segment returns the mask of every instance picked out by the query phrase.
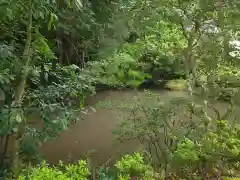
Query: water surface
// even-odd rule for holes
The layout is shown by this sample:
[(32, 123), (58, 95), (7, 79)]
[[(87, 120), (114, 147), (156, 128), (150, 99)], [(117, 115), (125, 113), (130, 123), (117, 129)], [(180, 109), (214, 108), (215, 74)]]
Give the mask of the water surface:
[[(59, 137), (55, 140), (48, 141), (42, 144), (40, 150), (45, 156), (49, 163), (54, 164), (61, 160), (67, 162), (76, 160), (80, 159), (86, 155), (90, 150), (94, 150), (90, 157), (96, 165), (102, 165), (106, 163), (110, 163), (124, 154), (133, 152), (139, 150), (141, 146), (138, 142), (134, 141), (128, 141), (121, 144), (114, 142), (116, 138), (112, 132), (117, 128), (117, 124), (119, 123), (121, 118), (118, 118), (122, 115), (126, 115), (126, 112), (120, 112), (118, 108), (116, 107), (107, 108), (99, 106), (96, 106), (96, 110), (97, 111), (85, 116), (83, 120), (80, 120), (75, 124), (70, 127), (68, 131), (62, 132)], [(132, 98), (138, 94), (136, 93), (140, 93), (140, 97), (144, 99), (144, 92), (139, 92), (132, 90), (126, 90), (124, 91), (107, 91), (98, 93), (95, 97), (91, 98), (87, 101), (89, 106), (95, 106), (95, 104), (101, 102), (109, 102), (114, 101), (116, 104), (121, 103)], [(174, 91), (157, 91), (161, 95), (163, 101), (169, 98), (186, 96), (186, 92)], [(223, 113), (226, 112), (227, 104), (222, 102), (216, 102), (215, 107)], [(237, 118), (240, 117), (240, 110), (239, 113), (236, 113)], [(214, 114), (212, 110), (210, 113)]]

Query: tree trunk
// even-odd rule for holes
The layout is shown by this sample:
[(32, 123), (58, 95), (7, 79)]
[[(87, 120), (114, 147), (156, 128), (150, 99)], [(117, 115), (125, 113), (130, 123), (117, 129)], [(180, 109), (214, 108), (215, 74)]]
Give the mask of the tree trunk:
[(4, 163), (4, 159), (5, 160), (8, 147), (9, 139), (9, 135), (5, 135), (7, 136), (0, 137), (1, 141), (2, 141), (1, 144), (0, 150), (1, 154), (0, 155), (0, 169)]
[(5, 101), (6, 97), (4, 92), (0, 87), (0, 113), (1, 113), (4, 107), (5, 103)]
[[(15, 91), (14, 102), (14, 107), (19, 109), (20, 111), (22, 107), (22, 99), (24, 94), (25, 88), (26, 79), (28, 72), (28, 68), (31, 57), (31, 53), (32, 29), (32, 22), (33, 8), (33, 4), (32, 0), (29, 1), (28, 16), (27, 36), (27, 37), (25, 46), (22, 59), (23, 63), (22, 70), (19, 75), (18, 83)], [(16, 179), (18, 175), (20, 168), (20, 156), (19, 158), (20, 144), (21, 132), (19, 129), (21, 125), (22, 124), (17, 124), (18, 132), (13, 134), (13, 141), (12, 168), (13, 174)]]

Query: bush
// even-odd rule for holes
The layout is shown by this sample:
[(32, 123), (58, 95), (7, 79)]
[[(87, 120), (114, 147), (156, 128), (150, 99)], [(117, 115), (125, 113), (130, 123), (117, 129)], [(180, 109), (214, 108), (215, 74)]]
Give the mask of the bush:
[[(46, 164), (46, 162), (42, 163), (39, 167), (31, 167), (22, 171), (21, 175), (18, 178), (18, 180), (29, 180), (27, 179), (36, 180), (88, 180), (90, 175), (89, 170), (85, 161), (79, 161), (78, 164), (73, 164), (65, 165), (61, 163), (56, 167), (51, 167)], [(128, 180), (132, 178), (142, 179), (147, 180), (153, 180), (153, 172), (151, 167), (145, 163), (144, 159), (143, 154), (139, 153), (135, 153), (131, 155), (126, 155), (121, 158), (115, 165), (116, 170), (112, 173), (108, 173), (110, 172), (109, 168), (103, 169), (102, 167), (99, 171), (99, 179), (106, 179), (111, 180), (115, 179), (122, 180)]]
[(153, 179), (152, 177), (151, 170), (152, 172), (151, 167), (145, 164), (143, 155), (139, 153), (136, 153), (132, 155), (126, 155), (119, 161), (115, 164), (119, 172), (118, 175), (118, 179), (120, 180), (124, 180), (140, 178), (140, 179), (149, 180)]
[(185, 74), (183, 70), (183, 67), (181, 67), (180, 60), (176, 58), (174, 59), (170, 59), (172, 58), (162, 55), (160, 52), (156, 51), (149, 51), (140, 58), (138, 62), (143, 63), (142, 67), (144, 71), (145, 72), (151, 74), (153, 78), (155, 81), (160, 80), (170, 80), (180, 78), (184, 78), (185, 76)]
[(149, 165), (145, 162), (144, 157), (142, 153), (136, 153), (132, 154), (129, 154), (125, 155), (118, 161), (116, 163), (114, 167), (101, 168), (99, 171), (99, 179), (102, 180), (129, 180), (131, 179), (154, 180), (154, 176), (153, 171), (150, 165)]
[(171, 158), (171, 164), (172, 170), (175, 169), (175, 172), (178, 177), (201, 177), (204, 179), (224, 176), (222, 175), (227, 174), (230, 176), (236, 175), (237, 171), (239, 167), (240, 159), (240, 129), (237, 127), (233, 128), (228, 125), (226, 121), (222, 120), (218, 120), (217, 125), (215, 130), (211, 132), (210, 131), (203, 134), (199, 139), (193, 138), (186, 138), (182, 141), (178, 143), (176, 150), (172, 153)]
[(230, 101), (230, 99), (234, 100), (235, 102), (236, 98), (234, 97), (239, 90), (240, 84), (240, 78), (239, 69), (236, 67), (231, 66), (233, 65), (218, 65), (218, 68), (210, 72), (201, 72), (197, 75), (196, 84), (198, 87), (204, 85), (204, 84), (208, 86), (213, 92), (209, 93), (211, 94), (215, 94), (215, 96), (218, 96), (217, 99), (226, 101)]
[(133, 87), (137, 87), (143, 82), (146, 77), (150, 78), (152, 77), (148, 74), (143, 72), (137, 67), (139, 66), (137, 61), (130, 55), (126, 53), (118, 53), (105, 59), (101, 61), (94, 62), (89, 65), (90, 72), (91, 72), (93, 76), (97, 78), (97, 83), (100, 84), (106, 85), (112, 87), (123, 87), (128, 86)]
[(153, 168), (160, 174), (162, 178), (191, 179), (205, 179), (220, 178), (223, 176), (237, 176), (240, 162), (240, 128), (237, 126), (231, 126), (224, 120), (215, 120), (209, 117), (203, 109), (204, 105), (198, 104), (192, 105), (192, 100), (186, 97), (167, 99), (151, 93), (144, 102), (138, 98), (132, 100), (131, 104), (127, 104), (124, 108), (128, 109), (130, 113), (127, 119), (121, 123), (118, 133), (119, 140), (132, 139), (138, 140), (143, 146), (146, 153), (146, 158)]
[(78, 164), (74, 164), (66, 165), (61, 164), (57, 167), (49, 167), (45, 162), (38, 167), (33, 168), (29, 168), (23, 171), (21, 175), (18, 178), (18, 180), (29, 180), (27, 179), (36, 180), (88, 180), (88, 176), (90, 175), (87, 165), (88, 164), (84, 161), (79, 161)]

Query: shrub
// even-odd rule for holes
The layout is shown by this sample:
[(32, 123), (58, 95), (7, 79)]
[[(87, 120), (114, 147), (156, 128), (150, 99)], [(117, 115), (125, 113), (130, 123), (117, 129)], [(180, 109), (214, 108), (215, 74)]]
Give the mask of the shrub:
[(226, 121), (222, 120), (217, 121), (216, 129), (202, 134), (202, 136), (197, 138), (192, 137), (190, 138), (186, 138), (178, 143), (176, 150), (172, 153), (171, 158), (171, 166), (173, 171), (175, 169), (176, 176), (180, 177), (201, 177), (205, 179), (224, 176), (222, 175), (227, 174), (232, 177), (236, 171), (239, 167), (240, 153), (240, 129), (237, 127), (233, 128), (228, 125)]
[(40, 165), (39, 167), (29, 168), (23, 171), (21, 175), (18, 178), (18, 180), (29, 180), (27, 179), (36, 180), (88, 180), (89, 172), (87, 165), (88, 164), (84, 161), (79, 161), (78, 164), (74, 164), (66, 165), (61, 164), (57, 167), (49, 167), (45, 162)]
[(153, 178), (151, 178), (151, 173), (149, 175), (149, 171), (150, 173), (151, 171), (151, 167), (145, 164), (143, 155), (139, 153), (136, 153), (132, 155), (126, 155), (119, 161), (115, 164), (119, 172), (118, 175), (118, 179), (121, 180), (126, 180), (130, 178), (141, 178), (145, 180), (149, 180)]
[(91, 72), (93, 76), (97, 78), (97, 83), (100, 84), (107, 85), (111, 87), (122, 87), (126, 86), (135, 87), (139, 86), (144, 80), (146, 77), (150, 78), (151, 76), (141, 71), (142, 70), (137, 67), (139, 66), (137, 61), (130, 55), (126, 53), (118, 53), (103, 60), (94, 62), (89, 65), (90, 71)]
[(124, 155), (119, 161), (117, 161), (114, 167), (100, 168), (99, 173), (99, 179), (102, 180), (128, 180), (132, 179), (145, 180), (152, 180), (154, 179), (153, 172), (151, 166), (146, 163), (144, 159), (144, 157), (142, 153), (136, 152), (138, 153)]
[(238, 172), (240, 161), (240, 130), (238, 126), (229, 125), (227, 121), (223, 120), (217, 120), (208, 116), (203, 108), (204, 105), (194, 103), (187, 97), (177, 97), (170, 99), (158, 96), (152, 92), (143, 102), (140, 98), (132, 99), (131, 104), (127, 104), (124, 108), (128, 109), (130, 114), (126, 120), (121, 123), (118, 133), (120, 140), (133, 139), (138, 140), (143, 146), (146, 153), (146, 158), (153, 168), (160, 174), (162, 178), (191, 179), (207, 179), (220, 178), (223, 176), (236, 176)]

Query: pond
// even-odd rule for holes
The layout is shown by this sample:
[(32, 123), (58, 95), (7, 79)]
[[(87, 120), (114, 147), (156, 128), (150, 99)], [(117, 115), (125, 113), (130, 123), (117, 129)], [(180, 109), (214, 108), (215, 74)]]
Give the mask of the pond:
[(138, 142), (130, 141), (121, 144), (116, 142), (115, 136), (112, 132), (117, 128), (117, 125), (120, 121), (118, 117), (119, 113), (118, 108), (110, 107), (112, 108), (107, 108), (99, 106), (94, 106), (99, 102), (107, 102), (111, 101), (118, 102), (122, 102), (135, 96), (137, 92), (133, 91), (106, 91), (98, 93), (95, 97), (87, 99), (87, 105), (96, 108), (96, 112), (91, 112), (91, 114), (87, 115), (69, 128), (69, 130), (61, 133), (59, 137), (55, 140), (48, 141), (40, 146), (40, 150), (46, 158), (50, 164), (56, 164), (60, 160), (67, 162), (75, 161), (84, 157), (90, 152), (91, 161), (92, 159), (96, 165), (102, 165), (106, 163), (110, 163), (116, 161), (114, 160), (123, 154), (130, 153), (136, 151), (139, 147)]
[[(85, 116), (83, 120), (80, 120), (75, 124), (70, 127), (68, 131), (62, 132), (59, 137), (55, 140), (48, 141), (40, 146), (40, 150), (46, 158), (50, 164), (56, 164), (60, 160), (67, 162), (75, 161), (85, 157), (89, 150), (93, 150), (90, 156), (92, 161), (96, 165), (102, 165), (114, 162), (118, 158), (122, 155), (126, 153), (130, 153), (139, 150), (141, 147), (139, 143), (134, 141), (130, 141), (124, 142), (120, 144), (115, 142), (115, 136), (112, 132), (117, 128), (117, 125), (120, 121), (119, 114), (119, 110), (117, 107), (105, 108), (100, 106), (95, 106), (96, 110), (97, 111)], [(113, 101), (116, 103), (121, 103), (134, 97), (138, 93), (143, 96), (144, 92), (141, 92), (133, 90), (117, 91), (110, 91), (99, 92), (95, 97), (91, 98), (87, 101), (88, 105), (94, 107), (96, 103), (101, 102), (106, 102)], [(181, 97), (186, 96), (186, 92), (174, 91), (165, 91), (161, 90), (157, 92), (165, 99), (175, 97)], [(215, 106), (221, 113), (225, 112), (227, 108), (227, 104), (222, 102), (217, 102)], [(236, 118), (240, 117), (240, 110), (239, 113), (236, 113)]]

